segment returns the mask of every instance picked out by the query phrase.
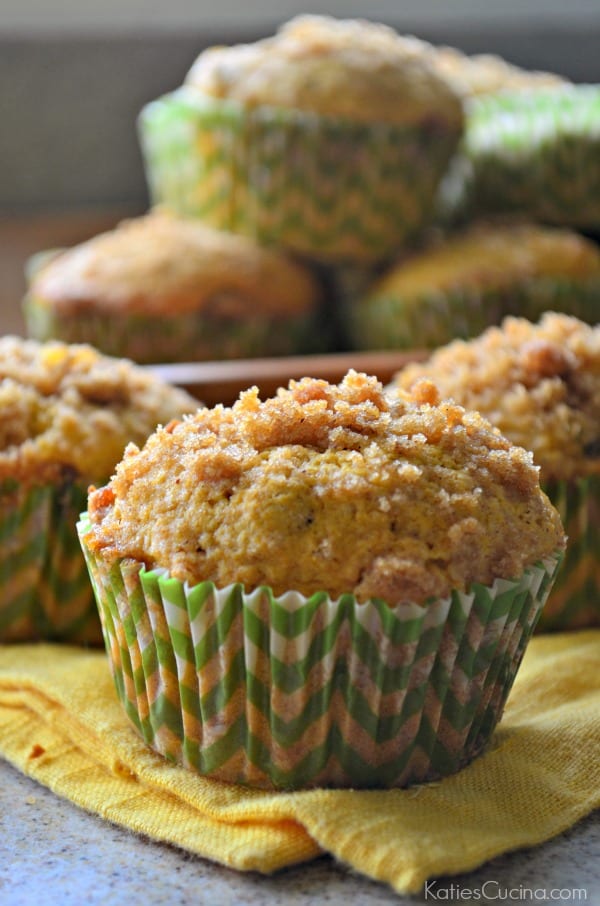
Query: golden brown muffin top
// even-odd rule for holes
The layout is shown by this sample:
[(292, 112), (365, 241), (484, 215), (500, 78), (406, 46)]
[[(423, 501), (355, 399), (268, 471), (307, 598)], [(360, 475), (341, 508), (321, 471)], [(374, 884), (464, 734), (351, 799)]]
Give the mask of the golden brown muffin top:
[(592, 327), (572, 317), (555, 313), (546, 313), (538, 324), (512, 317), (505, 319), (501, 327), (488, 328), (479, 338), (468, 341), (455, 341), (433, 353), (427, 362), (408, 366), (396, 376), (394, 387), (406, 390), (423, 377), (434, 381), (441, 394), (468, 408), (478, 410), (514, 442), (533, 452), (535, 462), (540, 466), (542, 479), (568, 479), (600, 472), (600, 326)]
[(318, 290), (315, 280), (307, 269), (280, 252), (261, 247), (248, 238), (215, 230), (198, 222), (179, 219), (163, 211), (156, 210), (144, 216), (125, 221), (115, 228), (52, 258), (33, 275), (29, 291), (32, 296), (63, 311), (74, 311), (90, 307), (111, 312), (169, 314), (202, 311), (215, 317), (251, 318), (260, 314), (285, 317), (310, 310), (316, 301)]
[(210, 48), (200, 55), (186, 77), (186, 84), (214, 97), (232, 99), (248, 107), (263, 106), (309, 111), (319, 114), (347, 118), (352, 121), (412, 124), (432, 116), (461, 129), (463, 120), (462, 106), (454, 92), (421, 54), (416, 53), (412, 43), (403, 39), (390, 27), (361, 20), (338, 20), (326, 16), (307, 15), (297, 17), (282, 26), (275, 36), (251, 44)]
[(476, 225), (394, 266), (377, 281), (370, 291), (375, 295), (396, 295), (407, 296), (439, 291), (447, 292), (456, 289), (500, 289), (535, 278), (548, 277), (563, 277), (573, 279), (600, 278), (600, 251), (595, 243), (572, 231), (527, 224)]
[(66, 476), (85, 482), (107, 480), (129, 441), (142, 443), (157, 425), (197, 409), (199, 403), (186, 393), (162, 383), (149, 373), (127, 361), (101, 355), (90, 346), (49, 342), (45, 344), (10, 336), (0, 337), (0, 481), (11, 477), (28, 484), (40, 484), (57, 481)]
[(445, 80), (447, 80), (461, 97), (467, 99), (471, 97), (507, 90), (535, 89), (569, 83), (564, 78), (557, 74), (547, 72), (527, 70), (510, 63), (501, 57), (490, 54), (481, 54), (469, 55), (454, 47), (433, 45), (417, 38), (411, 38), (415, 44), (415, 48)]
[(432, 384), (422, 384), (417, 394), (388, 401), (377, 379), (350, 371), (339, 386), (307, 378), (279, 390), (276, 397), (261, 402), (255, 387), (242, 394), (233, 407), (204, 410), (155, 432), (141, 451), (131, 444), (109, 485), (92, 493), (88, 501), (92, 525), (85, 542), (108, 557), (131, 557), (151, 567), (163, 567), (182, 581), (213, 580), (219, 587), (238, 581), (249, 590), (264, 584), (279, 594), (292, 589), (307, 595), (324, 589), (333, 597), (352, 591), (361, 602), (377, 595), (392, 604), (404, 601), (422, 602), (477, 581), (489, 583), (496, 577), (518, 577), (524, 568), (563, 545), (563, 534), (558, 515), (540, 490), (537, 470), (526, 452), (513, 446), (479, 416), (452, 404), (439, 404)]

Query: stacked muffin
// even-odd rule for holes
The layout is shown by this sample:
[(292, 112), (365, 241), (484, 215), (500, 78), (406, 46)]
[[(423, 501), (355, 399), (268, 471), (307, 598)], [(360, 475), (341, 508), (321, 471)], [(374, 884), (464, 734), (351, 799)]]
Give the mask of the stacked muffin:
[(126, 356), (140, 363), (236, 358), (297, 353), (313, 348), (320, 288), (310, 271), (283, 253), (261, 247), (248, 238), (215, 230), (201, 223), (179, 219), (157, 209), (143, 217), (133, 219), (73, 249), (57, 252), (34, 265), (24, 306), (29, 335), (42, 341), (56, 336), (67, 342), (89, 342), (112, 356)]
[(459, 97), (410, 42), (389, 28), (364, 21), (341, 21), (319, 16), (302, 16), (283, 26), (276, 35), (253, 44), (209, 49), (199, 56), (181, 88), (144, 108), (140, 120), (140, 132), (152, 197), (185, 215), (198, 217), (219, 228), (239, 232), (327, 263), (354, 261), (370, 264), (389, 256), (420, 232), (432, 215), (437, 186), (462, 135), (463, 115)]
[(408, 256), (380, 276), (356, 298), (347, 299), (345, 304), (347, 331), (355, 346), (372, 349), (425, 347), (434, 348), (455, 338), (468, 338), (512, 314), (535, 320), (546, 310), (558, 310), (595, 324), (600, 314), (600, 249), (596, 243), (572, 231), (524, 223), (488, 225), (473, 225)]
[[(509, 93), (518, 109), (556, 110), (557, 161), (571, 141), (562, 134), (560, 122), (569, 130), (570, 114), (558, 115), (569, 97), (582, 113), (589, 155), (593, 156), (594, 130), (590, 123), (594, 92), (568, 83), (553, 73), (528, 72), (491, 55), (468, 56), (453, 48), (435, 46), (365, 21), (339, 21), (321, 16), (301, 16), (286, 24), (272, 37), (247, 45), (211, 48), (198, 56), (182, 87), (146, 106), (140, 117), (140, 135), (152, 197), (181, 214), (288, 249), (320, 265), (332, 294), (325, 315), (337, 322), (337, 347), (363, 349), (432, 346), (456, 336), (471, 336), (513, 312), (531, 317), (548, 307), (595, 321), (600, 303), (595, 247), (565, 228), (597, 225), (600, 218), (583, 212), (579, 189), (587, 195), (586, 206), (592, 208), (600, 197), (600, 188), (591, 186), (598, 168), (578, 159), (559, 178), (547, 168), (540, 184), (535, 160), (522, 164), (522, 177), (511, 181), (511, 191), (526, 183), (538, 202), (512, 204), (503, 176), (497, 194), (506, 204), (489, 203), (478, 179), (468, 191), (464, 172), (473, 169), (472, 139), (479, 102), (492, 105)], [(498, 214), (515, 214), (526, 223), (516, 232), (472, 222)], [(433, 240), (428, 233), (441, 216), (451, 235)], [(490, 278), (490, 246), (498, 248), (498, 286)], [(534, 145), (539, 128), (521, 129), (523, 144)], [(441, 258), (448, 260), (447, 284), (436, 280)], [(464, 243), (452, 233), (466, 219), (470, 221)], [(410, 290), (415, 269), (421, 273), (416, 299)], [(552, 215), (546, 210), (548, 198), (563, 198)], [(564, 228), (554, 235), (540, 225), (548, 222)], [(455, 154), (465, 121), (468, 135)], [(486, 258), (481, 274), (475, 261)]]
[[(596, 148), (596, 88), (572, 85), (552, 73), (528, 72), (490, 55), (469, 56), (451, 47), (438, 47), (372, 22), (309, 15), (290, 20), (272, 36), (251, 44), (209, 48), (199, 55), (179, 88), (148, 104), (139, 116), (139, 132), (152, 204), (171, 213), (154, 213), (74, 250), (45, 258), (33, 269), (25, 306), (30, 336), (93, 343), (106, 352), (146, 362), (251, 357), (335, 350), (432, 346), (456, 336), (471, 336), (510, 313), (530, 315), (546, 305), (594, 322), (600, 305), (589, 263), (594, 251), (582, 252), (580, 274), (568, 248), (585, 242), (566, 228), (594, 230), (600, 222), (600, 192)], [(547, 222), (557, 227), (552, 265), (539, 264), (534, 250), (524, 265), (524, 253)], [(500, 225), (498, 237), (471, 241), (472, 231), (489, 235), (492, 227), (473, 223), (497, 215), (517, 217), (527, 223), (514, 237)], [(490, 244), (497, 247), (504, 271), (498, 287), (489, 284)], [(436, 279), (442, 258), (448, 260), (448, 281)], [(421, 274), (416, 297), (410, 289), (415, 270)], [(452, 234), (467, 222), (465, 243)], [(480, 281), (474, 259), (486, 258)]]
[(600, 224), (600, 85), (564, 85), (522, 91), (504, 91), (498, 94), (471, 99), (467, 105), (467, 123), (460, 162), (455, 171), (447, 202), (455, 219), (507, 214), (535, 219), (546, 223), (597, 232)]

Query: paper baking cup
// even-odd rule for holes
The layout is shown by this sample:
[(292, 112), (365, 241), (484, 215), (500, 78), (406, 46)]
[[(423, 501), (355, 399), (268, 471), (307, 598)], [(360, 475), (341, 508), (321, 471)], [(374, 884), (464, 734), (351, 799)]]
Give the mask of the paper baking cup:
[(77, 538), (76, 523), (82, 507), (86, 505), (87, 495), (85, 488), (68, 482), (60, 486), (35, 486), (29, 488), (9, 478), (0, 484), (0, 643), (46, 639), (50, 640), (100, 644), (102, 640), (101, 629), (85, 563)]
[(139, 116), (139, 134), (152, 200), (184, 216), (200, 218), (218, 229), (249, 235), (262, 243), (279, 245), (321, 260), (376, 260), (386, 256), (417, 233), (431, 217), (437, 185), (458, 142), (461, 130), (432, 117), (415, 126), (355, 123), (305, 112), (264, 107), (244, 108), (234, 102), (211, 98), (185, 86), (147, 105)]
[(356, 301), (347, 308), (348, 331), (352, 345), (358, 349), (391, 349), (434, 348), (445, 344), (456, 337), (467, 338), (479, 334), (489, 326), (502, 321), (503, 306), (500, 294), (487, 293), (484, 301), (480, 292), (428, 292), (416, 298), (406, 298), (389, 293), (369, 296)]
[(468, 166), (462, 168), (463, 184), (459, 189), (454, 184), (455, 206), (469, 211), (473, 215), (501, 212), (517, 212), (543, 222), (592, 229), (600, 227), (600, 85), (578, 85), (530, 92), (505, 93), (471, 101), (467, 111), (467, 124), (463, 147)]
[(159, 315), (127, 314), (88, 310), (62, 312), (29, 294), (23, 304), (28, 336), (40, 341), (56, 339), (69, 343), (89, 343), (108, 355), (129, 358), (139, 363), (176, 362), (232, 359), (299, 354), (314, 351), (315, 318), (312, 312), (284, 318), (265, 317), (253, 312), (249, 318), (213, 317), (205, 312), (163, 313)]
[(406, 605), (391, 608), (378, 599), (359, 605), (351, 594), (333, 602), (324, 592), (307, 598), (293, 591), (277, 597), (266, 587), (246, 594), (239, 584), (218, 590), (210, 581), (189, 587), (160, 570), (146, 571), (138, 561), (124, 559), (110, 564), (86, 548), (87, 519), (78, 526), (100, 610), (105, 642), (117, 691), (128, 716), (148, 745), (167, 758), (212, 778), (269, 789), (290, 789), (319, 786), (392, 787), (428, 780), (453, 773), (483, 750), (499, 718), (526, 645), (553, 580), (558, 558), (533, 566), (517, 581), (496, 581), (492, 587), (476, 586), (469, 595), (457, 593), (424, 606)]
[(506, 316), (511, 315), (537, 321), (544, 312), (552, 310), (571, 315), (594, 325), (600, 319), (600, 274), (582, 279), (551, 277), (533, 278), (515, 285), (489, 290), (472, 287), (446, 292), (442, 290), (434, 291), (417, 296), (405, 297), (391, 293), (371, 294), (347, 304), (346, 319), (350, 341), (356, 349), (386, 349), (433, 348), (446, 344), (456, 338), (467, 339), (477, 336), (490, 326), (499, 325)]
[(577, 629), (587, 627), (600, 627), (600, 475), (571, 481), (554, 481), (543, 483), (543, 488), (560, 514), (568, 540), (567, 547), (562, 566), (538, 625), (540, 631)]

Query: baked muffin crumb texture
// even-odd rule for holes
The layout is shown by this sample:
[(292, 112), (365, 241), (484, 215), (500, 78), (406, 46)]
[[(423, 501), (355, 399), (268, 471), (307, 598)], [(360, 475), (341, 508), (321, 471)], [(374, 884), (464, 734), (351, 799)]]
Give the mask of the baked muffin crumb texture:
[(60, 481), (62, 476), (85, 481), (107, 479), (129, 440), (134, 439), (141, 443), (158, 424), (170, 421), (174, 415), (194, 411), (200, 404), (183, 391), (159, 382), (154, 376), (128, 361), (103, 356), (90, 346), (51, 342), (44, 344), (5, 335), (0, 340), (0, 404), (3, 415), (0, 430), (0, 479), (14, 479), (30, 484)]
[(155, 432), (141, 450), (130, 444), (110, 484), (91, 493), (88, 506), (93, 524), (85, 543), (111, 557), (131, 557), (192, 583), (210, 579), (220, 587), (239, 580), (248, 589), (267, 584), (278, 595), (292, 588), (307, 595), (324, 589), (333, 597), (352, 591), (361, 602), (375, 596), (392, 603), (447, 595), (452, 588), (466, 590), (474, 580), (488, 584), (496, 577), (515, 578), (529, 565), (560, 547), (564, 539), (558, 515), (539, 489), (538, 473), (529, 454), (509, 443), (481, 417), (452, 403), (440, 402), (433, 384), (423, 381), (414, 392), (388, 399), (377, 379), (350, 371), (339, 386), (311, 378), (292, 383), (271, 399), (260, 401), (256, 387), (242, 394), (233, 407), (202, 410)]
[(533, 452), (534, 460), (540, 467), (542, 480), (575, 478), (600, 473), (600, 326), (591, 326), (564, 314), (547, 312), (536, 325), (523, 318), (507, 317), (501, 326), (490, 328), (479, 337), (469, 341), (457, 340), (434, 352), (427, 362), (410, 364), (398, 374), (392, 389), (408, 390), (415, 382), (425, 377), (435, 382), (441, 394), (469, 408), (478, 410), (512, 441)]

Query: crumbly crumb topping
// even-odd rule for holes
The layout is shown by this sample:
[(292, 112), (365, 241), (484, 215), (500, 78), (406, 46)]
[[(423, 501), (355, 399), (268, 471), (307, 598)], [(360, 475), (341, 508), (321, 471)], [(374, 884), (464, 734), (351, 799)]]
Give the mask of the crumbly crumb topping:
[(406, 390), (423, 377), (434, 381), (441, 394), (468, 408), (478, 410), (513, 442), (533, 452), (534, 460), (540, 467), (542, 480), (571, 478), (600, 473), (600, 326), (590, 326), (572, 317), (556, 313), (546, 313), (537, 325), (524, 319), (506, 318), (501, 327), (490, 328), (479, 337), (470, 341), (456, 341), (434, 352), (427, 362), (409, 365), (397, 375), (392, 389)]
[(0, 479), (15, 478), (25, 482), (38, 483), (57, 480), (65, 472), (86, 482), (107, 480), (129, 441), (143, 442), (156, 426), (197, 408), (199, 404), (185, 392), (163, 384), (142, 369), (127, 361), (101, 356), (93, 347), (52, 342), (44, 344), (5, 335), (0, 341)]
[(449, 81), (460, 96), (466, 99), (506, 90), (531, 90), (568, 84), (567, 80), (555, 73), (527, 70), (510, 63), (497, 55), (489, 54), (469, 55), (452, 46), (437, 46), (417, 38), (411, 37), (416, 47), (434, 68)]
[(404, 39), (389, 27), (364, 20), (337, 20), (327, 16), (306, 15), (294, 18), (280, 29), (275, 36), (251, 44), (210, 48), (200, 55), (187, 75), (186, 84), (214, 97), (231, 99), (251, 107), (262, 105), (307, 111), (368, 122), (412, 123), (434, 114), (442, 122), (462, 127), (463, 118), (462, 105), (454, 91), (410, 41)]
[(350, 371), (339, 386), (311, 378), (292, 383), (271, 399), (260, 401), (256, 387), (242, 394), (233, 407), (202, 410), (153, 433), (142, 450), (131, 444), (110, 483), (89, 495), (89, 510), (93, 525), (86, 542), (109, 557), (132, 557), (193, 583), (208, 579), (221, 586), (238, 580), (249, 589), (266, 583), (278, 594), (293, 588), (307, 594), (324, 589), (334, 596), (353, 591), (361, 601), (377, 595), (391, 603), (407, 600), (420, 601), (499, 576), (511, 577), (564, 543), (558, 515), (540, 490), (537, 471), (528, 453), (512, 445), (478, 415), (439, 399), (432, 383), (421, 383), (414, 394), (402, 393), (390, 401), (375, 378)]

